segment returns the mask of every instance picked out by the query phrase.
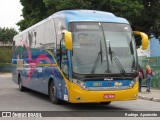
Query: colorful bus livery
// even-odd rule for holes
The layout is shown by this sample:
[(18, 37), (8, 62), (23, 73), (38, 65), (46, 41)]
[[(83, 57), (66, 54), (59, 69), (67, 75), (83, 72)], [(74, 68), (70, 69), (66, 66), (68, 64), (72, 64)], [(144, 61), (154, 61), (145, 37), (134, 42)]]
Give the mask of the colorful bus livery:
[(19, 85), (19, 89), (22, 91), (27, 88), (49, 95), (49, 97), (52, 103), (57, 104), (60, 100), (72, 103), (88, 103), (95, 102), (108, 104), (113, 101), (132, 100), (137, 99), (138, 90), (137, 73), (137, 55), (134, 34), (140, 35), (142, 39), (142, 48), (145, 49), (148, 47), (148, 38), (144, 33), (138, 32), (132, 32), (131, 28), (127, 20), (123, 18), (117, 17), (111, 13), (99, 11), (87, 10), (66, 10), (55, 13), (46, 19), (23, 31), (13, 38), (14, 43), (13, 47), (12, 64), (13, 68), (12, 71), (13, 81)]

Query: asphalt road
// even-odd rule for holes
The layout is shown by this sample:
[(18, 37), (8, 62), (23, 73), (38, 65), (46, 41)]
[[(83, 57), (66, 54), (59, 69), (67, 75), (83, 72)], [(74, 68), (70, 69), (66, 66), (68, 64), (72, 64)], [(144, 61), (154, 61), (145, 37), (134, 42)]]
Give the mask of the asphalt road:
[(160, 104), (156, 102), (139, 99), (140, 100), (130, 101), (112, 102), (109, 106), (105, 105), (95, 104), (75, 104), (63, 103), (59, 105), (55, 105), (51, 103), (50, 102), (48, 96), (29, 90), (24, 92), (20, 92), (18, 88), (18, 85), (13, 82), (11, 78), (12, 77), (11, 74), (0, 74), (0, 111), (89, 111), (118, 111), (143, 111), (159, 111), (160, 109)]

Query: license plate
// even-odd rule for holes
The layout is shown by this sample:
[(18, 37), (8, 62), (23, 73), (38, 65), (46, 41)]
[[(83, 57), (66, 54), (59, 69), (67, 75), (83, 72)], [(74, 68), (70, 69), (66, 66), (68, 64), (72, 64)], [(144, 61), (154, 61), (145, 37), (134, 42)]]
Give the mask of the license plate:
[(104, 94), (104, 98), (107, 98), (105, 99), (110, 98), (115, 98), (115, 94)]

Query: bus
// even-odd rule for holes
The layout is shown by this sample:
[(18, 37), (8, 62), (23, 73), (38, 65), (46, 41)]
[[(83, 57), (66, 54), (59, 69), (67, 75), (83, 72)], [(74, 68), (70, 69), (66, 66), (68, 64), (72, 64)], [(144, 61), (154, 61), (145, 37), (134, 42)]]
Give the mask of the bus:
[(148, 45), (148, 38), (146, 34), (138, 31), (132, 31), (130, 24), (125, 18), (118, 17), (111, 13), (107, 12), (92, 10), (62, 10), (54, 14), (14, 36), (13, 40), (12, 57), (12, 78), (15, 83), (19, 85), (20, 91), (24, 91), (26, 88), (48, 95), (50, 100), (53, 104), (57, 104), (61, 101), (66, 101), (72, 103), (100, 103), (109, 104), (114, 101), (118, 101), (137, 100), (138, 90), (137, 65), (138, 67), (137, 51), (135, 35), (138, 35), (142, 45), (142, 49), (147, 49)]

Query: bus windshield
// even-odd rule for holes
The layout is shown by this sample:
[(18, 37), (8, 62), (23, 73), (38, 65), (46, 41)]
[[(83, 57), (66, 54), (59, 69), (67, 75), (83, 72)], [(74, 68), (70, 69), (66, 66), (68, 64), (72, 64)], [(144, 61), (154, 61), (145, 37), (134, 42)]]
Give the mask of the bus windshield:
[(73, 72), (79, 74), (105, 74), (112, 73), (110, 74), (128, 73), (132, 73), (135, 71), (136, 67), (136, 63), (137, 59), (136, 54), (136, 50), (134, 38), (133, 39), (131, 29), (128, 24), (112, 23), (89, 22), (78, 22), (76, 23), (71, 23), (71, 31), (73, 34), (73, 49), (71, 57), (72, 57), (72, 64)]

